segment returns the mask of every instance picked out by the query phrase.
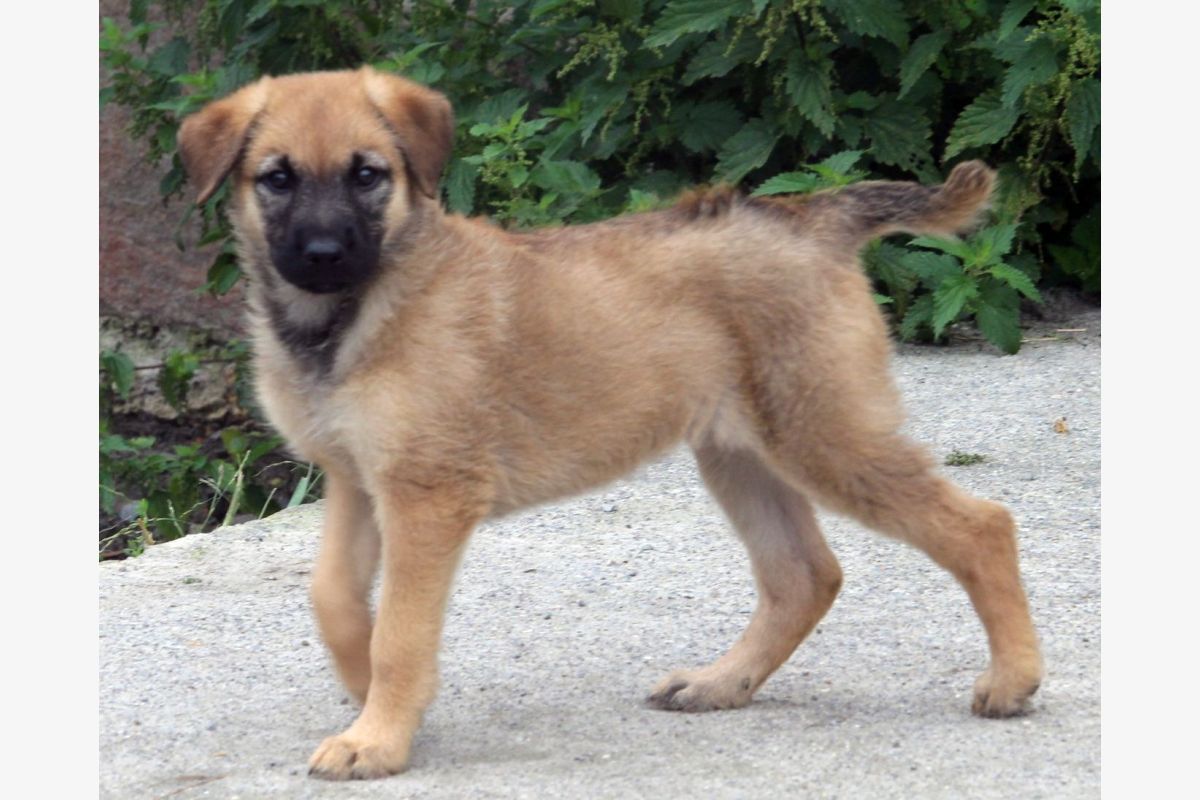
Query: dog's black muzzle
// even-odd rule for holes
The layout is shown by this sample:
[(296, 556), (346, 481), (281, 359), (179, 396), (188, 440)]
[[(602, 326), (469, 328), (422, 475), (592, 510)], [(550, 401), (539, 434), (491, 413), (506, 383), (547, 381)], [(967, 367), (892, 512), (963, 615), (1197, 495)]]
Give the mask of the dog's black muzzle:
[(349, 290), (366, 282), (374, 273), (377, 267), (378, 255), (377, 248), (351, 224), (335, 230), (300, 227), (294, 229), (285, 246), (280, 248), (272, 247), (272, 259), (281, 276), (290, 283), (307, 292), (325, 294)]

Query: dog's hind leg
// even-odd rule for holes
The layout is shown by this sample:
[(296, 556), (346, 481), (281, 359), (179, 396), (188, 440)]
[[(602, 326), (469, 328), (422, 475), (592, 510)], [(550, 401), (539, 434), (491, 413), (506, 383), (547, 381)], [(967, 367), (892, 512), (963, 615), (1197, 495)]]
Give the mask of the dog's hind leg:
[(803, 495), (774, 476), (757, 455), (748, 450), (725, 450), (709, 443), (695, 450), (702, 475), (713, 496), (718, 500), (748, 550), (759, 593), (759, 603), (745, 632), (726, 654), (709, 666), (670, 673), (646, 700), (653, 706), (668, 710), (699, 711), (741, 707), (749, 703), (756, 690), (787, 659), (829, 609), (840, 589), (842, 574), (835, 557), (824, 541), (811, 506)]
[[(780, 475), (826, 507), (855, 518), (870, 527), (918, 547), (956, 578), (966, 591), (987, 633), (992, 663), (975, 684), (973, 711), (981, 716), (1000, 717), (1020, 714), (1041, 681), (1042, 668), (1039, 648), (1019, 573), (1014, 521), (1003, 505), (972, 497), (938, 474), (927, 452), (899, 432), (903, 414), (884, 359), (886, 338), (880, 323), (878, 329), (830, 328), (823, 343), (832, 363), (853, 365), (843, 371), (825, 370), (816, 382), (802, 376), (786, 392), (791, 404), (778, 400), (769, 423), (772, 434), (767, 457)], [(773, 397), (785, 397), (785, 382), (776, 383)], [(861, 317), (873, 301), (864, 291)]]
[(333, 659), (338, 673), (347, 689), (360, 704), (364, 702), (371, 679), (370, 646), (372, 623), (368, 596), (378, 565), (380, 549), (380, 538), (373, 517), (371, 500), (350, 479), (326, 468), (325, 475), (325, 518), (321, 546), (314, 570), (311, 594), (319, 628)]

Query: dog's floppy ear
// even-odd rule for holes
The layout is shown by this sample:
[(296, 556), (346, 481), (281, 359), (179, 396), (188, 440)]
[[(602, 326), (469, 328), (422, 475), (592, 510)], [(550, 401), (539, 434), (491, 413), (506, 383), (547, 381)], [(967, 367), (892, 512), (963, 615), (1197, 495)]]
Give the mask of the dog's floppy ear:
[(197, 204), (202, 203), (209, 199), (232, 170), (243, 147), (253, 121), (265, 105), (269, 78), (264, 78), (225, 98), (211, 103), (183, 120), (177, 137), (181, 156), (188, 175), (198, 186)]
[(422, 193), (431, 198), (436, 198), (438, 181), (453, 146), (454, 120), (452, 108), (446, 97), (440, 93), (403, 78), (364, 67), (362, 72), (368, 96), (396, 135), (412, 179)]

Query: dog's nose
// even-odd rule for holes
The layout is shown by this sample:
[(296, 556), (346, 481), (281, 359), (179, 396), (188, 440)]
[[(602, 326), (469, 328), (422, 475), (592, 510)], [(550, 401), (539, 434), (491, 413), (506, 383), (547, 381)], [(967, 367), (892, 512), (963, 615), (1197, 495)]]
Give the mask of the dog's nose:
[(306, 244), (303, 251), (303, 259), (312, 266), (324, 266), (338, 264), (344, 255), (344, 249), (337, 239), (327, 236), (323, 237), (319, 236), (311, 238)]

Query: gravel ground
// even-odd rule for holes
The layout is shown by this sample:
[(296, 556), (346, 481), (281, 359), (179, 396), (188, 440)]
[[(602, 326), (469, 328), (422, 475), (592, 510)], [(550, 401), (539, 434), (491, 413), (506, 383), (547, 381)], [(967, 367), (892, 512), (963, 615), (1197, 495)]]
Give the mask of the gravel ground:
[(986, 663), (985, 637), (961, 588), (922, 554), (828, 514), (821, 521), (845, 571), (845, 589), (815, 633), (742, 710), (692, 716), (649, 710), (640, 701), (664, 672), (713, 660), (739, 635), (754, 606), (747, 558), (703, 489), (687, 451), (678, 451), (605, 490), (486, 525), (473, 538), (452, 599), (442, 653), (442, 688), (417, 737), (408, 773), (381, 782), (330, 784), (306, 778), (305, 762), (319, 741), (350, 723), (356, 714), (333, 676), (310, 613), (306, 589), (322, 511), (319, 505), (155, 547), (136, 560), (100, 565), (100, 796), (109, 798), (524, 797), (1092, 798), (1100, 793), (1100, 313), (1072, 305), (1026, 331), (1028, 342), (1016, 357), (1002, 357), (975, 340), (944, 348), (900, 347), (895, 368), (910, 410), (910, 432), (942, 458), (954, 450), (986, 456), (980, 465), (944, 468), (965, 488), (1008, 504), (1019, 521), (1023, 571), (1048, 670), (1030, 716), (1002, 722), (969, 715), (971, 682)]

